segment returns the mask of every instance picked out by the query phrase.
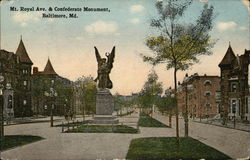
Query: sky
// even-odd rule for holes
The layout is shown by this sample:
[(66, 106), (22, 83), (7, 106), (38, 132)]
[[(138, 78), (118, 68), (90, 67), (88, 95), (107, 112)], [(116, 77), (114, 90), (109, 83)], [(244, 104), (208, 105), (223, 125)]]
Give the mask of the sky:
[[(111, 52), (113, 46), (116, 46), (116, 53), (112, 71), (110, 75), (113, 85), (111, 92), (126, 95), (140, 91), (147, 78), (148, 74), (152, 68), (150, 64), (143, 62), (139, 54), (152, 54), (145, 44), (146, 38), (155, 33), (154, 29), (150, 27), (150, 19), (157, 17), (157, 12), (155, 6), (156, 0), (106, 0), (105, 2), (100, 0), (76, 0), (72, 1), (64, 0), (21, 0), (9, 1), (5, 0), (1, 4), (1, 48), (11, 52), (15, 52), (18, 46), (21, 36), (29, 56), (35, 65), (40, 71), (43, 70), (49, 57), (56, 72), (60, 75), (73, 81), (82, 76), (86, 76), (90, 75), (96, 78), (97, 72), (97, 63), (95, 57), (94, 46), (97, 47), (102, 57), (104, 57), (106, 52)], [(211, 33), (212, 38), (217, 41), (213, 49), (213, 55), (200, 57), (200, 63), (196, 64), (186, 71), (178, 71), (178, 81), (182, 81), (185, 74), (189, 72), (189, 75), (196, 73), (200, 75), (219, 75), (220, 71), (218, 65), (225, 54), (230, 42), (235, 54), (243, 54), (245, 49), (250, 49), (249, 22), (250, 9), (248, 0), (195, 0), (187, 10), (183, 18), (183, 23), (193, 22), (198, 16), (204, 4), (207, 3), (214, 6), (216, 17), (214, 21), (214, 27)], [(81, 7), (108, 8), (109, 12), (74, 12), (78, 18), (42, 18), (43, 13), (63, 14), (67, 15), (72, 12), (66, 12), (55, 11), (55, 7), (70, 7), (74, 8)], [(154, 67), (159, 77), (159, 81), (163, 82), (164, 90), (173, 85), (173, 70), (166, 70), (165, 65), (162, 64)], [(20, 7), (38, 7), (47, 9), (45, 11), (20, 11)], [(19, 11), (10, 11), (10, 7), (16, 7)], [(49, 7), (51, 7), (54, 11), (48, 12)]]

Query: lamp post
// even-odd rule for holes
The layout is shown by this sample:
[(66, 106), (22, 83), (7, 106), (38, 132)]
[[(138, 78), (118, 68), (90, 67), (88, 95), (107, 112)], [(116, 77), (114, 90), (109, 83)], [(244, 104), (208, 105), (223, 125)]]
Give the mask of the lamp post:
[(57, 93), (53, 87), (54, 85), (54, 80), (51, 80), (51, 89), (50, 87), (49, 91), (45, 91), (44, 95), (49, 98), (51, 103), (50, 114), (50, 122), (51, 122), (50, 126), (53, 127), (53, 116), (54, 104), (52, 102), (55, 98), (57, 95)]
[[(67, 102), (67, 97), (65, 100), (64, 106), (64, 110), (65, 114), (64, 112), (66, 118), (68, 115)], [(67, 116), (66, 117), (66, 115), (67, 115)]]
[(4, 86), (3, 84), (4, 80), (4, 76), (0, 75), (0, 131), (1, 141), (2, 143), (2, 138), (4, 135), (4, 119), (3, 115), (4, 101), (3, 96)]
[(188, 137), (188, 91), (193, 89), (193, 85), (192, 84), (188, 85), (188, 80), (189, 82), (188, 75), (187, 73), (184, 78), (183, 82), (185, 86), (185, 112), (184, 121), (185, 125), (184, 123), (185, 127), (185, 137)]

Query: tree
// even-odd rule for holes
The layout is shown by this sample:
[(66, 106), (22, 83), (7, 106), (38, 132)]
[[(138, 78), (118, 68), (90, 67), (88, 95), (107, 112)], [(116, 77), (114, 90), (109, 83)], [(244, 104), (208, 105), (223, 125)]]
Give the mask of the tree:
[[(67, 107), (66, 109), (63, 103), (64, 103), (65, 99), (68, 99), (69, 101), (68, 103), (70, 104), (72, 99), (73, 93), (73, 88), (68, 80), (66, 81), (60, 77), (54, 77), (38, 76), (34, 76), (32, 79), (32, 97), (33, 105), (37, 115), (40, 114), (44, 114), (48, 114), (48, 111), (45, 113), (44, 108), (43, 108), (45, 104), (47, 104), (48, 99), (49, 98), (44, 95), (44, 93), (49, 91), (51, 87), (52, 87), (53, 87), (57, 94), (56, 98), (55, 96), (53, 102), (55, 104), (56, 104), (54, 111), (55, 116), (56, 115), (64, 115), (66, 110), (72, 110), (71, 105), (65, 106)], [(51, 81), (53, 80), (54, 81), (53, 86), (52, 86)]]
[[(156, 8), (160, 17), (151, 20), (151, 26), (158, 31), (159, 35), (153, 36), (146, 39), (146, 45), (153, 51), (154, 55), (152, 56), (142, 55), (144, 61), (156, 65), (160, 63), (165, 63), (167, 69), (174, 69), (174, 92), (176, 98), (177, 84), (177, 72), (181, 70), (186, 70), (191, 66), (199, 61), (198, 57), (202, 55), (212, 55), (211, 49), (214, 44), (209, 33), (214, 25), (212, 24), (214, 17), (213, 10), (214, 10), (213, 6), (208, 7), (208, 4), (205, 4), (198, 19), (194, 23), (184, 24), (182, 18), (186, 9), (192, 4), (192, 0), (181, 1), (173, 0), (168, 0), (165, 5), (165, 8), (163, 5), (163, 1), (156, 2)], [(179, 136), (178, 108), (176, 104), (176, 138), (180, 137)], [(176, 103), (177, 105), (177, 101), (175, 97)]]
[(148, 78), (139, 94), (138, 99), (138, 101), (141, 107), (145, 109), (150, 109), (151, 114), (152, 113), (152, 109), (154, 104), (155, 104), (157, 96), (159, 96), (161, 95), (163, 90), (162, 88), (162, 84), (161, 82), (157, 82), (158, 80), (158, 76), (154, 70), (151, 70), (151, 71), (148, 76)]
[(160, 112), (164, 114), (164, 113), (168, 113), (169, 115), (169, 126), (172, 127), (172, 111), (176, 106), (174, 98), (168, 97), (164, 97), (165, 96), (161, 97), (158, 97), (156, 102), (156, 106)]
[(85, 113), (94, 115), (96, 111), (96, 91), (97, 93), (96, 84), (94, 81), (94, 78), (91, 76), (83, 76), (77, 79), (79, 80), (77, 80), (79, 83), (81, 88), (82, 96), (83, 107), (83, 115), (84, 117)]
[(57, 93), (57, 97), (55, 97), (55, 103), (59, 106), (55, 108), (57, 109), (56, 112), (60, 115), (66, 115), (64, 114), (68, 113), (72, 115), (73, 115), (74, 111), (73, 104), (72, 106), (73, 98), (73, 87), (70, 83), (66, 83), (60, 78), (56, 78), (54, 84), (54, 88)]
[[(131, 98), (129, 98), (125, 96), (123, 96), (118, 93), (117, 93), (113, 96), (114, 100), (114, 110), (118, 113), (116, 114), (121, 116), (122, 115), (124, 114), (122, 112), (125, 108), (127, 112), (126, 114), (128, 114), (130, 106), (131, 108), (133, 104), (133, 101), (135, 101)], [(119, 110), (120, 112), (120, 114), (118, 114)]]

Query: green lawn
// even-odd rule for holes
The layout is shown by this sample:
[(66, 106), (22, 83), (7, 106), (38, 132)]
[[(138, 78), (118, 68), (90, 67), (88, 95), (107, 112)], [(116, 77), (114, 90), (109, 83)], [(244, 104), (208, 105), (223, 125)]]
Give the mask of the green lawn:
[(153, 118), (146, 114), (142, 114), (144, 113), (140, 114), (140, 118), (138, 124), (139, 126), (144, 127), (170, 127)]
[(3, 144), (0, 140), (1, 147), (1, 151), (5, 150), (19, 146), (20, 146), (34, 142), (44, 139), (44, 138), (38, 136), (22, 135), (7, 135), (3, 137)]
[(138, 133), (138, 130), (134, 128), (128, 126), (122, 125), (113, 125), (113, 128), (112, 125), (82, 125), (80, 126), (79, 127), (74, 129), (70, 129), (69, 131), (66, 131), (66, 133)]
[(87, 121), (74, 121), (74, 124), (73, 122), (69, 123), (68, 122), (61, 124), (55, 125), (55, 127), (63, 127), (61, 126), (66, 127), (70, 126), (68, 127), (78, 126), (84, 124), (90, 123), (90, 120), (85, 120)]
[(223, 160), (227, 159), (231, 159), (230, 157), (211, 147), (204, 144), (199, 141), (192, 138), (183, 138), (185, 137), (180, 138), (180, 148), (178, 153), (177, 151), (176, 142), (176, 138), (174, 137), (163, 137), (159, 138), (153, 137), (149, 137), (151, 138), (141, 138), (132, 140), (126, 157), (127, 159), (146, 160), (152, 160), (173, 159), (214, 159), (219, 160), (219, 159)]

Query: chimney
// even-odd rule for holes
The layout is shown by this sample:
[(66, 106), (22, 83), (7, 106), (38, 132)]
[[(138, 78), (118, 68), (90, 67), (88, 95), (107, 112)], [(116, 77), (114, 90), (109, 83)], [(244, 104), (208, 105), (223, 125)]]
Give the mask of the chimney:
[(35, 75), (39, 73), (38, 68), (39, 67), (33, 67), (33, 75)]

